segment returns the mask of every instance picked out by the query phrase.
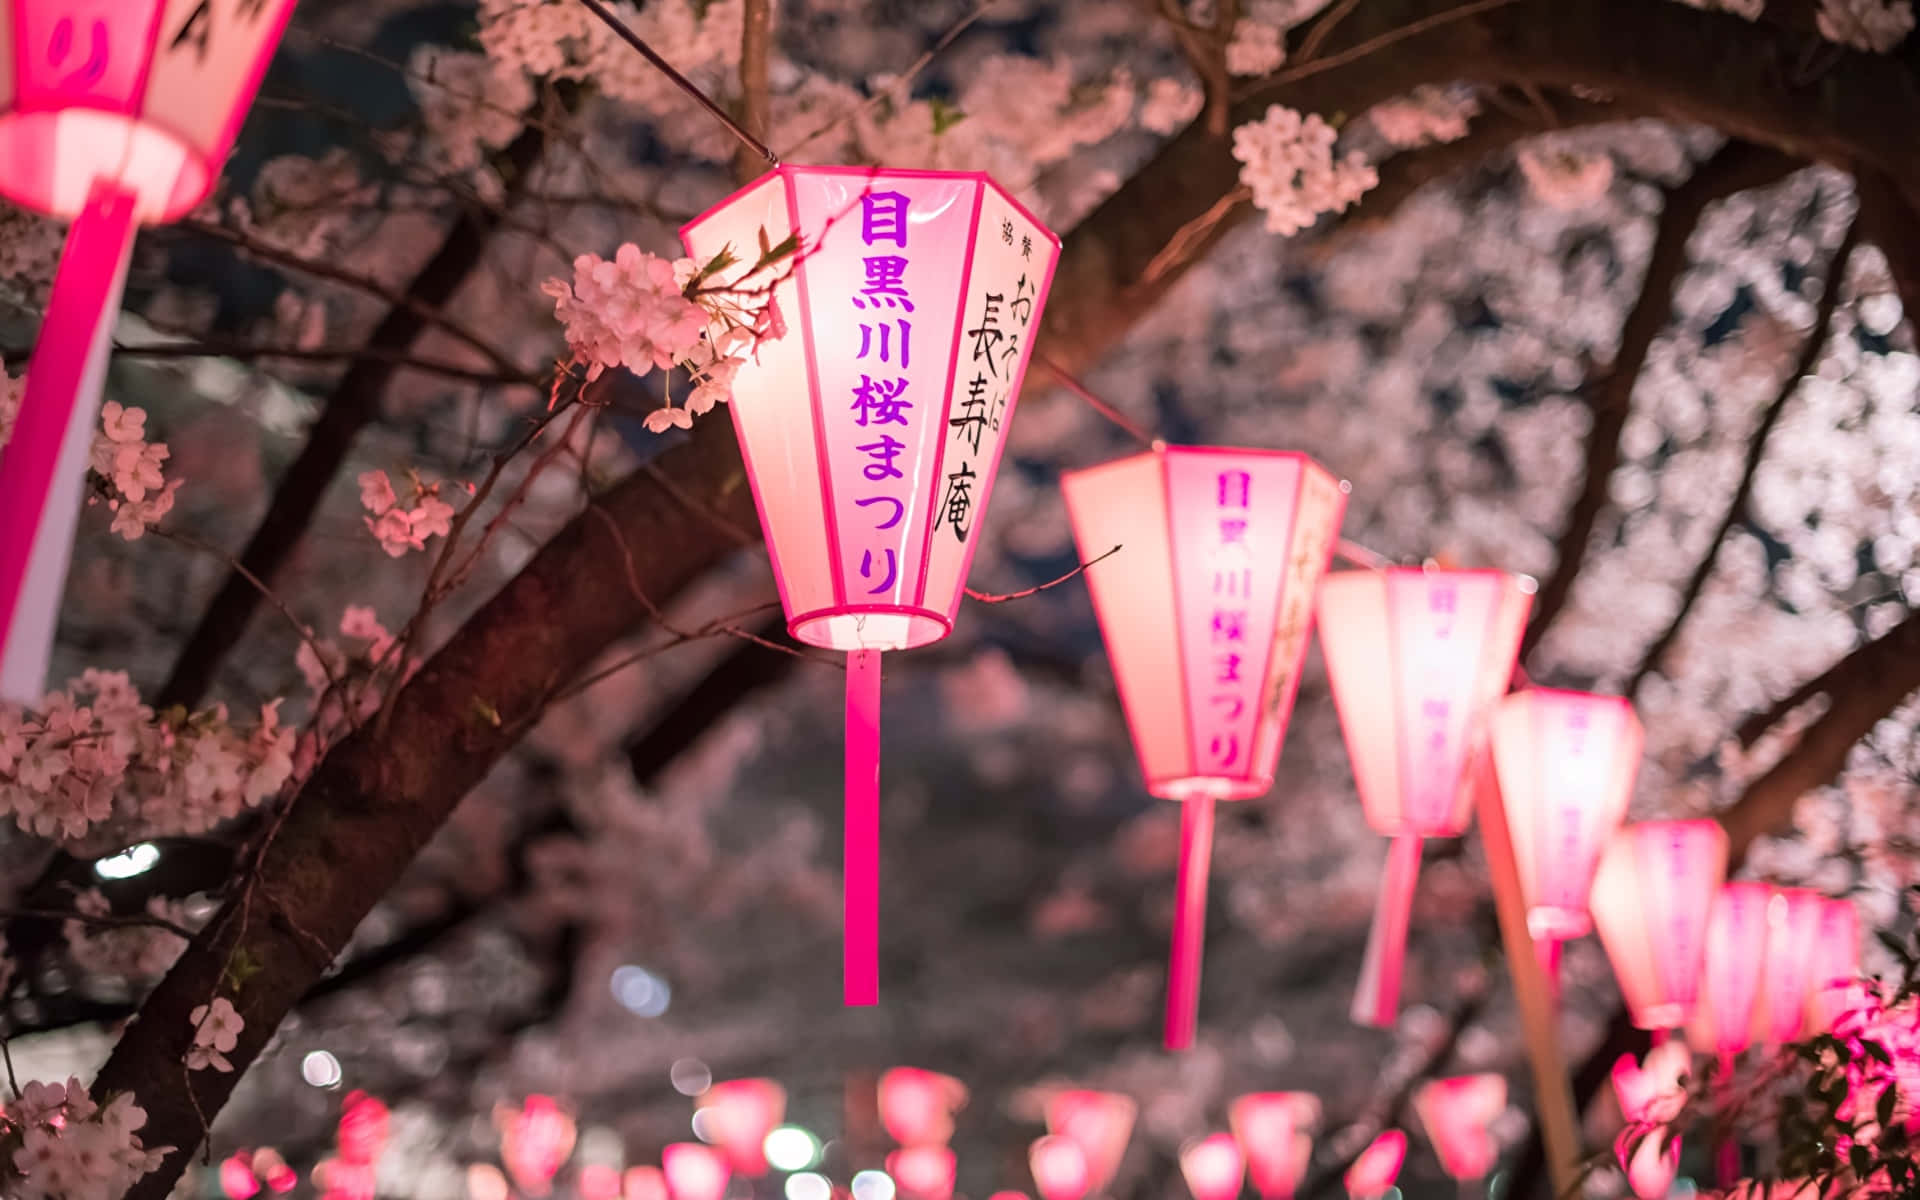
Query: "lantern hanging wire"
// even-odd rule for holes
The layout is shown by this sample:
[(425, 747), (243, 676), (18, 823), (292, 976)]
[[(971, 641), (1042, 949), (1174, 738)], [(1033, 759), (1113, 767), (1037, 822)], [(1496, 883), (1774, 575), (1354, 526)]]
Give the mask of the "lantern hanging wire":
[(720, 122), (741, 142), (763, 158), (771, 168), (780, 166), (779, 159), (770, 148), (754, 136), (697, 86), (680, 73), (600, 0), (580, 0), (581, 4), (599, 19)]

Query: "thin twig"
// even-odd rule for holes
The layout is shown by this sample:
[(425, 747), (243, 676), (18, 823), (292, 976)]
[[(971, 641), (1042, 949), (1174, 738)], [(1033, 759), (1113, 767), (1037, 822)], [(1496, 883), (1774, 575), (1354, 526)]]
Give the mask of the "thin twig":
[(18, 1082), (10, 1050), (9, 1039), (0, 1036), (0, 1059), (4, 1059), (8, 1080), (14, 1098), (18, 1100), (22, 1098), (23, 1094)]
[(578, 0), (584, 6), (681, 89), (724, 125), (735, 137), (762, 157), (769, 166), (777, 167), (781, 162), (773, 151), (739, 124), (719, 105), (674, 68), (614, 13), (598, 0)]
[(1326, 12), (1309, 32), (1293, 57), (1294, 62), (1304, 64), (1313, 58), (1337, 25), (1357, 7), (1358, 0), (1340, 0), (1340, 2)]
[(1263, 77), (1247, 90), (1247, 95), (1276, 86), (1290, 83), (1335, 69), (1366, 57), (1389, 46), (1446, 24), (1516, 3), (1520, 0), (1473, 0), (1461, 6), (1408, 23), (1331, 56)]
[(1393, 560), (1359, 544), (1342, 538), (1336, 543), (1335, 556), (1354, 566), (1370, 570), (1377, 570), (1389, 568), (1395, 565)]
[(1092, 408), (1097, 413), (1127, 433), (1143, 445), (1151, 447), (1161, 444), (1158, 440), (1095, 394), (1064, 368), (1045, 355), (1036, 355), (1035, 360), (1052, 374), (1061, 385)]
[[(668, 651), (701, 639), (714, 636), (732, 636), (761, 645), (766, 644), (738, 627), (740, 622), (748, 618), (781, 607), (777, 599), (713, 620), (685, 634), (675, 634), (669, 640), (631, 653), (600, 669), (585, 676), (548, 698), (547, 705), (557, 704), (584, 692), (599, 682)], [(830, 660), (781, 647), (795, 657), (828, 665), (842, 665)]]
[(92, 927), (109, 928), (149, 927), (159, 929), (188, 940), (195, 936), (195, 932), (167, 919), (146, 914), (117, 915), (113, 914), (89, 914), (74, 910), (20, 909), (0, 909), (0, 919), (9, 920), (20, 918), (42, 919), (52, 921), (72, 921)]
[[(239, 340), (208, 340), (194, 342), (134, 345), (116, 344), (113, 351), (117, 356), (153, 359), (218, 358), (242, 361), (269, 359), (315, 362), (336, 362), (375, 361), (478, 384), (537, 387), (536, 383), (520, 374), (506, 375), (495, 369), (474, 368), (417, 357), (403, 352), (363, 346), (332, 346), (306, 347), (254, 344)], [(28, 351), (5, 351), (6, 361), (25, 360)]]
[(1114, 547), (1090, 560), (1081, 563), (1068, 572), (1052, 580), (1017, 592), (1005, 594), (982, 593), (970, 588), (965, 589), (966, 595), (980, 603), (999, 604), (1030, 597), (1068, 582), (1095, 564), (1117, 553), (1122, 547), (1117, 543)]
[(188, 534), (152, 525), (148, 531), (158, 537), (219, 559), (235, 574), (252, 586), (283, 618), (287, 624), (311, 651), (332, 685), (338, 681), (311, 629), (298, 619), (287, 604), (254, 572), (245, 565), (238, 556)]

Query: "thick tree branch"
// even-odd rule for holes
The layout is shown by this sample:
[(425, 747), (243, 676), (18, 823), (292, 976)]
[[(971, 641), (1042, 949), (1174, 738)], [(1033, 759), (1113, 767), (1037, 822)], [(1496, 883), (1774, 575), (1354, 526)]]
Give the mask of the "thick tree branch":
[(1688, 264), (1687, 243), (1709, 205), (1727, 196), (1776, 181), (1792, 171), (1797, 163), (1781, 153), (1736, 140), (1727, 144), (1683, 183), (1668, 191), (1639, 295), (1624, 322), (1618, 352), (1603, 377), (1588, 386), (1586, 399), (1591, 415), (1583, 480), (1556, 543), (1556, 565), (1536, 597), (1522, 653), (1530, 654), (1563, 610), (1586, 560), (1589, 543), (1608, 498), (1611, 477), (1620, 460), (1620, 436), (1630, 413), (1632, 392), (1654, 340), (1670, 319), (1673, 292)]
[[(741, 124), (752, 136), (765, 142), (768, 136), (769, 102), (769, 63), (772, 34), (772, 0), (744, 0), (740, 73), (741, 96), (738, 116)], [(766, 171), (768, 165), (764, 157), (747, 145), (741, 143), (734, 152), (734, 171), (736, 182), (744, 186)]]

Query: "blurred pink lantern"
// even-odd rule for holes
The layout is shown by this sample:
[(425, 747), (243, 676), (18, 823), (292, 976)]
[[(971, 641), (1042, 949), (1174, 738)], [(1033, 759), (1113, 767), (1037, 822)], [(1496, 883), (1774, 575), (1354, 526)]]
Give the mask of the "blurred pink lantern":
[(1590, 930), (1588, 895), (1599, 854), (1625, 816), (1641, 754), (1643, 731), (1630, 703), (1621, 698), (1550, 689), (1527, 689), (1506, 697), (1493, 710), (1490, 739), (1523, 895), (1527, 901), (1529, 931), (1539, 949), (1550, 980), (1557, 980), (1558, 945)]
[(265, 1182), (268, 1188), (278, 1194), (290, 1193), (298, 1184), (298, 1175), (286, 1162), (279, 1152), (271, 1147), (263, 1147), (253, 1152), (251, 1166), (256, 1177)]
[(943, 1146), (919, 1146), (900, 1149), (889, 1154), (885, 1160), (887, 1173), (891, 1176), (904, 1200), (950, 1200), (953, 1194), (956, 1174), (956, 1162), (954, 1152)]
[(702, 1107), (709, 1115), (711, 1138), (726, 1154), (733, 1172), (752, 1177), (767, 1174), (768, 1166), (763, 1147), (766, 1137), (784, 1118), (787, 1097), (784, 1087), (770, 1079), (754, 1078), (715, 1083), (704, 1096)]
[(1774, 889), (1768, 904), (1766, 948), (1751, 1037), (1754, 1041), (1776, 1046), (1799, 1038), (1812, 992), (1823, 897), (1809, 889)]
[(1240, 1192), (1244, 1178), (1244, 1161), (1238, 1144), (1229, 1133), (1216, 1133), (1185, 1146), (1180, 1155), (1181, 1171), (1194, 1200), (1233, 1200)]
[(249, 1200), (261, 1190), (251, 1164), (251, 1156), (245, 1151), (240, 1151), (222, 1161), (219, 1171), (219, 1181), (222, 1193), (229, 1200)]
[(1014, 1191), (1001, 1191), (992, 1194), (988, 1200), (1029, 1200), (1025, 1193)]
[(1664, 1128), (1658, 1128), (1624, 1140), (1620, 1151), (1630, 1189), (1639, 1200), (1666, 1200), (1677, 1177), (1682, 1146), (1680, 1136)]
[(622, 1184), (620, 1173), (617, 1168), (604, 1163), (592, 1163), (581, 1167), (577, 1175), (576, 1186), (581, 1200), (621, 1200)]
[(967, 1103), (968, 1093), (964, 1083), (953, 1077), (912, 1067), (896, 1067), (884, 1072), (878, 1081), (877, 1100), (880, 1118), (890, 1137), (902, 1146), (945, 1145), (952, 1138), (954, 1113)]
[[(877, 1003), (878, 752), (881, 652), (923, 646), (950, 633), (1059, 250), (1058, 239), (983, 173), (781, 166), (682, 228), (687, 252), (705, 266), (730, 251), (740, 261), (713, 274), (714, 282), (769, 290), (768, 330), (734, 380), (731, 410), (791, 632), (798, 641), (848, 653), (845, 842), (844, 999), (849, 1005)], [(784, 244), (797, 239), (798, 251), (767, 278), (756, 272), (754, 247)]]
[(1065, 1137), (1050, 1135), (1036, 1140), (1029, 1150), (1029, 1167), (1042, 1200), (1080, 1200), (1089, 1193), (1089, 1169), (1085, 1154), (1077, 1143)]
[(662, 1150), (662, 1169), (671, 1200), (722, 1200), (731, 1175), (725, 1159), (718, 1150), (700, 1143), (672, 1143)]
[(1137, 1113), (1137, 1105), (1130, 1097), (1119, 1093), (1084, 1090), (1068, 1090), (1054, 1093), (1045, 1104), (1045, 1119), (1048, 1132), (1075, 1142), (1083, 1152), (1088, 1171), (1087, 1190), (1092, 1193), (1102, 1193), (1114, 1179), (1129, 1141)]
[(1469, 824), (1476, 773), (1484, 768), (1487, 714), (1511, 681), (1533, 589), (1532, 580), (1502, 571), (1394, 569), (1333, 573), (1320, 588), (1320, 634), (1332, 690), (1368, 823), (1393, 841), (1351, 1015), (1359, 1023), (1389, 1027), (1395, 1020), (1408, 927), (1424, 838), (1459, 836)]
[(1619, 1057), (1612, 1068), (1612, 1081), (1621, 1112), (1628, 1124), (1615, 1141), (1615, 1154), (1627, 1177), (1631, 1189), (1639, 1200), (1665, 1200), (1677, 1175), (1682, 1140), (1667, 1127), (1681, 1112), (1687, 1100), (1686, 1082), (1691, 1066), (1691, 1054), (1684, 1042), (1674, 1038), (1652, 1048), (1640, 1064), (1630, 1054)]
[(1807, 1012), (1806, 1034), (1828, 1032), (1843, 1014), (1858, 1005), (1860, 998), (1859, 932), (1857, 911), (1849, 900), (1832, 899), (1822, 902)]
[(1271, 787), (1310, 632), (1315, 590), (1331, 556), (1345, 504), (1345, 486), (1303, 454), (1233, 449), (1170, 447), (1062, 476), (1062, 486), (1096, 611), (1148, 789), (1156, 797), (1184, 801), (1164, 1044), (1172, 1050), (1190, 1046), (1195, 1032), (1214, 802), (1263, 796)]
[(467, 1170), (467, 1190), (468, 1200), (508, 1200), (511, 1196), (511, 1186), (500, 1170), (488, 1163), (472, 1163)]
[(513, 1181), (520, 1189), (536, 1196), (547, 1195), (553, 1179), (572, 1151), (575, 1137), (575, 1122), (550, 1096), (535, 1094), (527, 1096), (520, 1110), (507, 1117), (502, 1128), (502, 1162)]
[(622, 1200), (670, 1200), (670, 1195), (664, 1175), (660, 1168), (652, 1165), (629, 1167), (622, 1176)]
[(0, 10), (0, 40), (8, 67), (0, 75), (0, 195), (36, 212), (72, 220), (11, 439), (0, 453), (0, 696), (25, 705), (40, 702), (113, 331), (137, 226), (178, 219), (208, 196), (293, 7), (293, 0), (254, 0), (218, 5), (211, 0), (15, 0)]
[(1663, 1030), (1684, 1025), (1694, 1012), (1700, 988), (1703, 952), (1713, 906), (1724, 878), (1728, 854), (1727, 836), (1717, 823), (1707, 820), (1643, 822), (1627, 826), (1611, 840), (1598, 865), (1591, 896), (1592, 915), (1635, 1024), (1642, 1029)]
[(1714, 901), (1709, 918), (1699, 1000), (1687, 1027), (1687, 1043), (1696, 1051), (1719, 1056), (1723, 1079), (1731, 1073), (1732, 1059), (1752, 1043), (1768, 941), (1770, 908), (1775, 894), (1771, 886), (1751, 881), (1724, 884)]
[(1229, 1105), (1229, 1123), (1246, 1160), (1250, 1183), (1263, 1200), (1290, 1200), (1303, 1177), (1311, 1157), (1312, 1133), (1321, 1119), (1321, 1104), (1313, 1094), (1301, 1092), (1279, 1092), (1242, 1095)]
[(1503, 1075), (1485, 1073), (1430, 1081), (1414, 1092), (1414, 1108), (1428, 1136), (1444, 1171), (1455, 1180), (1466, 1181), (1484, 1179), (1498, 1160), (1499, 1147), (1490, 1130), (1491, 1123), (1505, 1111), (1508, 1087)]
[(1397, 1129), (1388, 1129), (1377, 1136), (1350, 1166), (1344, 1177), (1345, 1187), (1352, 1200), (1376, 1200), (1393, 1188), (1405, 1156), (1407, 1141), (1404, 1132)]

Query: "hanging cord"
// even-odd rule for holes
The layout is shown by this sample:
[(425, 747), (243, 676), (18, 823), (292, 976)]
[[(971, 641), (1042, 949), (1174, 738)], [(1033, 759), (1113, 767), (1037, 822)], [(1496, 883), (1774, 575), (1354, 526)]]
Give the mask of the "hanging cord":
[(774, 152), (740, 125), (736, 120), (694, 84), (682, 75), (599, 0), (579, 0), (583, 5), (654, 66), (722, 123), (741, 142), (763, 158), (771, 166), (776, 167), (781, 164)]

